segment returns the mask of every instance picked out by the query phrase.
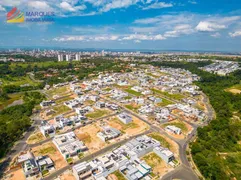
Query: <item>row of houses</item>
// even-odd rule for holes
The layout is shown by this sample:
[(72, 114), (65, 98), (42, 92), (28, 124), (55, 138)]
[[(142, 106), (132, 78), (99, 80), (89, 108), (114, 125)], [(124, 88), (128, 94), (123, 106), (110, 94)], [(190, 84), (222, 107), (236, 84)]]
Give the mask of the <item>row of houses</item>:
[(83, 162), (72, 167), (72, 171), (73, 169), (73, 174), (77, 180), (81, 180), (90, 178), (95, 179), (102, 180), (106, 180), (107, 176), (117, 170), (121, 172), (126, 179), (131, 180), (146, 179), (152, 179), (149, 175), (152, 170), (150, 166), (143, 160), (139, 159), (147, 154), (151, 152), (155, 153), (167, 163), (171, 163), (175, 159), (174, 155), (171, 151), (166, 148), (163, 148), (158, 141), (145, 135), (131, 140), (127, 143), (114, 150), (94, 159), (89, 162)]
[(43, 156), (39, 156), (35, 157), (32, 152), (28, 151), (24, 152), (21, 152), (19, 156), (17, 158), (15, 165), (16, 166), (22, 167), (24, 174), (26, 178), (34, 176), (41, 174), (42, 176), (44, 171), (47, 172), (53, 171), (55, 168), (53, 160), (47, 155)]

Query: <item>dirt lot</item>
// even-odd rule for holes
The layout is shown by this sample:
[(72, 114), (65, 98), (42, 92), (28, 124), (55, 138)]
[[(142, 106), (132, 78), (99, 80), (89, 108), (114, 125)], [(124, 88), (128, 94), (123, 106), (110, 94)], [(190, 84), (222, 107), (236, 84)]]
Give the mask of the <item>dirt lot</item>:
[(28, 138), (27, 143), (30, 144), (34, 144), (39, 142), (45, 139), (45, 138), (42, 133), (38, 131), (38, 132), (35, 133)]
[(25, 177), (22, 169), (23, 168), (19, 169), (11, 173), (7, 179), (8, 180), (25, 180)]
[(32, 151), (35, 156), (45, 155), (49, 155), (49, 156), (54, 162), (56, 170), (57, 169), (59, 169), (67, 165), (67, 163), (63, 157), (55, 146), (51, 141), (50, 143), (46, 143), (40, 146), (33, 148)]
[(95, 123), (95, 124), (88, 125), (84, 127), (80, 128), (76, 130), (75, 131), (76, 136), (85, 143), (85, 144), (88, 148), (91, 153), (92, 153), (101, 149), (108, 144), (104, 142), (98, 137), (96, 135), (100, 130), (101, 132), (101, 128)]
[(123, 132), (129, 136), (135, 135), (140, 133), (143, 132), (149, 128), (149, 126), (145, 123), (137, 118), (133, 116), (132, 115), (133, 120), (134, 121), (128, 124), (125, 124), (121, 122), (118, 118), (119, 117), (114, 117), (109, 120), (108, 123), (110, 126), (119, 130), (122, 132)]
[(152, 174), (153, 178), (162, 176), (168, 172), (169, 171), (173, 169), (173, 168), (169, 166), (157, 155), (153, 152), (152, 152), (148, 154), (143, 157), (142, 159), (145, 160), (146, 163), (152, 167), (152, 171), (151, 176)]
[(68, 170), (66, 171), (60, 176), (60, 180), (75, 180), (75, 178), (72, 173), (72, 172)]

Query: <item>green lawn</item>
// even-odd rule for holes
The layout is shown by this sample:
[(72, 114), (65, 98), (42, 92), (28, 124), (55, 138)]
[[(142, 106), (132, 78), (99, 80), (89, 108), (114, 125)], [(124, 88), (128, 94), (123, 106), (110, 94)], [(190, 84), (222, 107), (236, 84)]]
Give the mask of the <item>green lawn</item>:
[(95, 111), (90, 113), (86, 114), (86, 117), (93, 119), (99, 118), (104, 116), (110, 113), (108, 112), (110, 111), (105, 110), (101, 110), (97, 109)]
[(134, 107), (133, 105), (129, 104), (125, 105), (126, 108), (132, 111), (137, 112), (139, 108), (139, 106)]
[(59, 99), (56, 101), (55, 100), (56, 104), (59, 104), (73, 99), (73, 98), (69, 96), (67, 97), (66, 97)]
[(71, 110), (70, 108), (64, 105), (60, 105), (58, 106), (54, 106), (53, 109), (55, 112), (52, 116), (51, 114), (51, 117), (54, 117), (60, 114), (62, 114)]
[(159, 78), (160, 76), (155, 75), (151, 73), (146, 73), (146, 75), (151, 76), (155, 78)]
[(24, 95), (22, 94), (24, 93), (17, 93), (15, 94), (8, 94), (9, 99), (2, 101), (0, 101), (0, 110), (6, 107), (14, 102), (14, 101), (22, 99)]
[(49, 147), (41, 148), (39, 152), (42, 156), (43, 155), (53, 154), (57, 151), (56, 150), (54, 147), (51, 146), (47, 146)]
[(187, 132), (188, 130), (185, 124), (181, 122), (169, 122), (171, 123), (167, 123), (163, 125), (165, 127), (169, 125), (172, 125), (177, 127), (181, 129), (183, 133), (184, 132)]
[(63, 87), (54, 88), (50, 90), (46, 91), (47, 94), (52, 97), (54, 95), (61, 95), (66, 94), (68, 90), (67, 91), (67, 86), (63, 86)]
[(130, 88), (124, 90), (130, 94), (134, 95), (135, 96), (141, 96), (141, 92), (139, 92), (135, 91)]
[(0, 80), (3, 84), (0, 86), (11, 85), (19, 86), (21, 85), (28, 84), (32, 86), (36, 86), (40, 84), (39, 83), (32, 81), (28, 75), (24, 76), (15, 77), (7, 76), (3, 77), (5, 78), (0, 78)]
[(170, 144), (164, 139), (166, 138), (164, 138), (160, 135), (157, 133), (152, 133), (148, 135), (149, 137), (153, 138), (161, 143), (161, 146), (168, 148), (170, 148)]
[(166, 99), (162, 98), (162, 102), (157, 104), (157, 106), (164, 107), (168, 105), (172, 104), (174, 103)]
[(153, 88), (151, 89), (154, 93), (165, 96), (171, 99), (180, 100), (184, 98), (185, 97), (181, 94), (170, 94), (167, 92), (163, 92), (160, 90), (158, 90)]
[(125, 178), (120, 171), (116, 171), (112, 173), (117, 177), (118, 180), (127, 180)]

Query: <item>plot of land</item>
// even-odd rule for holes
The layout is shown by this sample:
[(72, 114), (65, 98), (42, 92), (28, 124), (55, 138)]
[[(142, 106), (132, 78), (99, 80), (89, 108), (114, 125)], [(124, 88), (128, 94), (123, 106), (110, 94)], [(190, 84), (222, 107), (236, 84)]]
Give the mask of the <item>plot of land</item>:
[(41, 132), (36, 132), (38, 133), (33, 134), (28, 138), (27, 143), (30, 144), (34, 144), (39, 142), (45, 139), (45, 138)]
[(168, 92), (164, 92), (160, 90), (152, 88), (151, 90), (155, 93), (161, 95), (165, 96), (171, 99), (180, 100), (184, 98), (185, 97), (181, 94), (169, 94)]
[(110, 114), (110, 111), (106, 109), (101, 110), (99, 109), (95, 109), (94, 112), (87, 113), (86, 116), (87, 117), (92, 119), (96, 119), (107, 115)]
[(80, 128), (76, 130), (75, 131), (76, 136), (82, 141), (83, 141), (88, 148), (91, 153), (97, 151), (101, 149), (108, 144), (104, 142), (98, 137), (97, 138), (97, 133), (101, 131), (101, 128), (96, 124), (92, 124), (84, 127)]
[(140, 107), (141, 106), (134, 103), (130, 104), (125, 105), (126, 108), (132, 111), (137, 112), (138, 112), (138, 110)]
[(124, 133), (125, 133), (130, 136), (138, 134), (145, 131), (145, 130), (149, 129), (149, 126), (147, 124), (140, 120), (135, 117), (131, 117), (133, 118), (133, 121), (131, 123), (125, 124), (120, 121), (117, 117), (116, 117), (112, 118), (112, 119), (108, 121), (108, 124), (112, 127), (117, 129)]
[(174, 103), (166, 99), (162, 98), (162, 102), (158, 103), (157, 102), (157, 106), (164, 107), (168, 105), (172, 104)]
[(185, 137), (192, 129), (192, 127), (188, 124), (184, 122), (177, 120), (167, 123), (163, 124), (162, 127), (164, 128), (169, 125), (170, 125), (180, 128), (182, 132), (180, 135), (173, 134), (171, 133), (167, 133), (176, 138), (180, 138), (181, 139), (185, 138)]
[(25, 180), (26, 179), (22, 169), (23, 168), (19, 169), (15, 171), (14, 171), (9, 175), (7, 179), (10, 180)]
[(235, 85), (230, 88), (226, 89), (228, 91), (234, 94), (240, 94), (241, 92), (241, 84), (236, 84), (238, 85)]
[(167, 172), (168, 172), (168, 169), (171, 169), (160, 157), (153, 152), (150, 153), (146, 155), (142, 158), (147, 164), (151, 166), (152, 170), (151, 176), (154, 178), (157, 178), (163, 175)]
[(8, 106), (14, 102), (15, 101), (17, 101), (23, 98), (23, 93), (17, 93), (13, 94), (9, 94), (8, 97), (10, 98), (4, 101), (0, 101), (0, 110)]
[(125, 178), (120, 171), (117, 171), (113, 172), (113, 173), (109, 175), (107, 179), (114, 180), (127, 180)]
[(47, 155), (53, 160), (55, 164), (55, 168), (58, 169), (59, 169), (67, 165), (67, 163), (64, 159), (63, 157), (53, 143), (46, 143), (40, 146), (36, 147), (35, 146), (32, 150), (33, 154), (36, 156)]
[(27, 84), (31, 86), (35, 86), (39, 85), (39, 83), (32, 81), (28, 75), (24, 76), (20, 76), (16, 77), (6, 76), (5, 77), (0, 79), (1, 82), (2, 80), (3, 86), (8, 85), (12, 85), (19, 86)]
[(54, 88), (45, 92), (51, 97), (55, 96), (53, 95), (57, 95), (61, 96), (68, 93), (69, 92), (70, 92), (67, 87), (68, 86), (64, 86), (62, 87)]
[(58, 105), (60, 106), (54, 106), (53, 109), (55, 112), (55, 113), (48, 117), (52, 118), (56, 116), (67, 112), (71, 110), (70, 108), (64, 105)]
[(129, 88), (124, 90), (130, 94), (134, 95), (135, 96), (141, 96), (142, 95), (141, 92), (138, 92), (133, 90)]

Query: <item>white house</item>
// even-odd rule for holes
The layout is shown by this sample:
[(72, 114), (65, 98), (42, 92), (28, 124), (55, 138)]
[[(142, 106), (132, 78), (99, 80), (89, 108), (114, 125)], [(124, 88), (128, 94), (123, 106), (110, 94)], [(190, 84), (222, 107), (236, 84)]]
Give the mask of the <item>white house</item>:
[(128, 123), (132, 122), (132, 117), (129, 115), (125, 113), (122, 113), (118, 115), (118, 117), (124, 124), (128, 124)]

